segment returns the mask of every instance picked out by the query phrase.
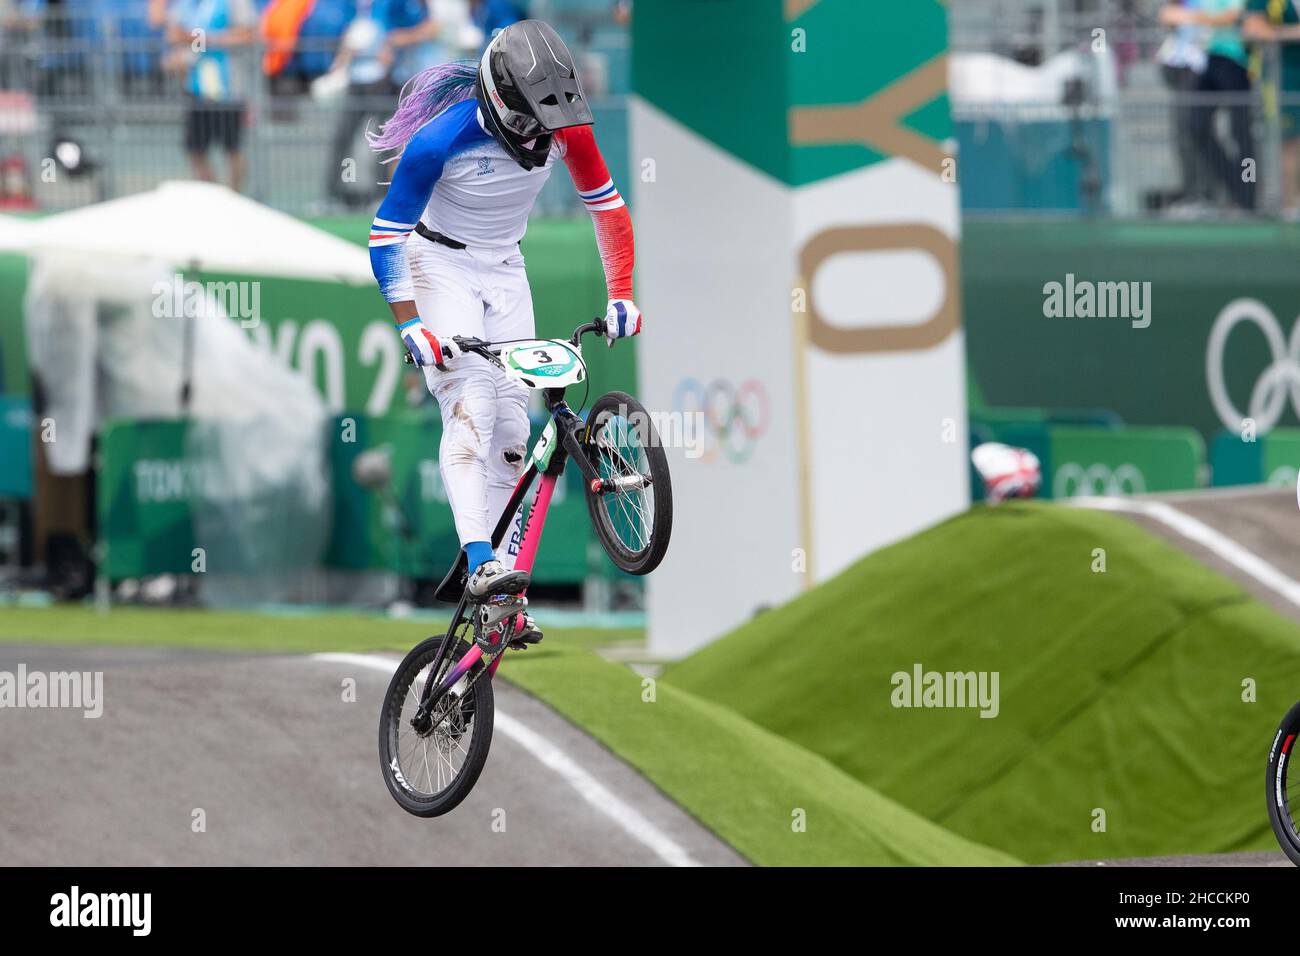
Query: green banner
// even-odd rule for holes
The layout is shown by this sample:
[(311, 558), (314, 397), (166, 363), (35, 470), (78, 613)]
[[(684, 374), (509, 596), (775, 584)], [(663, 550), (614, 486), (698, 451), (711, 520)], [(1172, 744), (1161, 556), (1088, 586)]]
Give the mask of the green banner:
[[(458, 551), (458, 542), (436, 459), (441, 427), (436, 413), (408, 412), (386, 417), (340, 416), (331, 431), (336, 438), (327, 447), (332, 488), (330, 511), (319, 518), (332, 526), (325, 566), (358, 571), (389, 570), (413, 577), (436, 578), (445, 573)], [(215, 479), (187, 450), (188, 425), (179, 421), (116, 421), (105, 428), (101, 440), (101, 466), (97, 488), (97, 508), (105, 572), (111, 580), (165, 573), (190, 573), (196, 546), (194, 503), (206, 482)], [(578, 584), (591, 574), (619, 574), (598, 549), (586, 509), (580, 471), (571, 465), (551, 504), (534, 579), (543, 584)], [(384, 448), (391, 454), (392, 479), (390, 497), (358, 486), (353, 475), (353, 463), (360, 452)], [(412, 531), (409, 540), (400, 531), (403, 519)]]
[(1050, 466), (1044, 470), (1044, 497), (1062, 498), (1084, 495), (1115, 495), (1182, 490), (1200, 486), (1205, 457), (1204, 442), (1194, 430), (1185, 428), (1140, 428), (1108, 429), (1062, 426), (1049, 428)]
[(965, 222), (962, 273), (968, 367), (985, 403), (996, 406), (1102, 407), (1114, 411), (1128, 424), (1189, 426), (1208, 441), (1221, 430), (1241, 432), (1243, 418), (1255, 418), (1257, 434), (1300, 423), (1288, 383), (1297, 373), (1293, 347), (1300, 303), (1294, 265), (1300, 256), (1300, 226), (1275, 223)]
[[(1182, 490), (1200, 487), (1205, 483), (1205, 444), (1194, 429), (1051, 424), (1043, 410), (1019, 422), (1007, 421), (992, 423), (973, 420), (978, 441), (998, 441), (1031, 450), (1039, 459), (1043, 478), (1038, 497), (1051, 499), (1079, 496), (1124, 495)], [(972, 467), (972, 483), (976, 498), (983, 498), (982, 482)]]
[(96, 486), (97, 514), (102, 555), (101, 572), (112, 580), (164, 573), (190, 573), (196, 544), (191, 506), (195, 483), (205, 479), (186, 457), (186, 423), (176, 421), (118, 421), (105, 426), (100, 436), (100, 455), (102, 463)]
[[(401, 363), (403, 349), (392, 326), (391, 314), (375, 286), (358, 287), (324, 282), (264, 278), (258, 280), (261, 323), (247, 333), (290, 365), (306, 372), (333, 411), (379, 416), (402, 407), (409, 378), (418, 374)], [(604, 278), (589, 217), (533, 222), (520, 247), (525, 257), (539, 336), (567, 338), (576, 326), (606, 312)], [(599, 348), (589, 338), (586, 351), (593, 397), (611, 389), (635, 390), (635, 343), (627, 340), (614, 349)], [(320, 220), (312, 223), (364, 246), (371, 221), (366, 217)], [(214, 274), (200, 277), (205, 281), (235, 281), (249, 277)]]
[[(402, 406), (407, 368), (401, 362), (402, 350), (385, 303), (374, 285), (353, 286), (342, 283), (184, 272), (184, 281), (221, 282), (256, 280), (259, 323), (245, 333), (293, 367), (306, 370), (333, 411), (380, 415)], [(590, 218), (585, 215), (571, 219), (542, 220), (531, 223), (521, 246), (526, 262), (540, 337), (568, 337), (576, 326), (606, 311), (604, 279)], [(22, 306), (27, 274), (26, 259), (0, 255), (0, 393), (28, 394), (30, 379), (26, 361)], [(635, 341), (624, 341), (615, 349), (587, 347), (592, 397), (614, 388), (636, 392)], [(312, 219), (310, 224), (365, 246), (371, 219), (364, 216)]]
[[(388, 568), (412, 577), (433, 578), (444, 575), (460, 547), (438, 466), (437, 456), (442, 426), (437, 416), (410, 412), (377, 419), (340, 417), (334, 433), (344, 437), (329, 446), (333, 493), (333, 532), (326, 562), (333, 567), (355, 569)], [(533, 577), (537, 582), (549, 584), (577, 583), (587, 577), (594, 538), (585, 504), (580, 470), (570, 465), (554, 497), (546, 521), (543, 548)], [(389, 454), (393, 475), (391, 495), (383, 497), (356, 484), (352, 465), (362, 451), (382, 448)], [(589, 566), (593, 574), (612, 567), (603, 557)], [(545, 419), (534, 419), (534, 437), (539, 433)], [(398, 531), (404, 522), (411, 529), (409, 540)], [(355, 421), (355, 429), (349, 430), (348, 421)]]

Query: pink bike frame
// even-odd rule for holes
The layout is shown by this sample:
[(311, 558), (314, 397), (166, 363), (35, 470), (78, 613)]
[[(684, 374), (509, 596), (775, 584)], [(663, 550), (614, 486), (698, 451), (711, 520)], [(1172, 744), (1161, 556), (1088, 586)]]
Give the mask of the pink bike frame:
[[(518, 570), (531, 571), (538, 551), (547, 513), (559, 475), (542, 474), (530, 508), (522, 539), (521, 550), (515, 565)], [(443, 689), (449, 689), (482, 658), (484, 652), (477, 642), (451, 669), (443, 681)], [(489, 667), (488, 676), (492, 678), (505, 654), (498, 654)]]

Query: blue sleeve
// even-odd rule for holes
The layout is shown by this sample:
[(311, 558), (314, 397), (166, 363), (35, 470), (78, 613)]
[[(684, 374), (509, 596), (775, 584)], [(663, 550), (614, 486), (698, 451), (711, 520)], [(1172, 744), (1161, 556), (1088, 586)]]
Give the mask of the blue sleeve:
[(442, 171), (457, 130), (445, 113), (418, 131), (404, 149), (385, 198), (380, 206), (371, 228), (369, 244), (372, 270), (386, 300), (390, 302), (412, 300), (414, 295), (405, 256), (405, 243), (418, 220)]

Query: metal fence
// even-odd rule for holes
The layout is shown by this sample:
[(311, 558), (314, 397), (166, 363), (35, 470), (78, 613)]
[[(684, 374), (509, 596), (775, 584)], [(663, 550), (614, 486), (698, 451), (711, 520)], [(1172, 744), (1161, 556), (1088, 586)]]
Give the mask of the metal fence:
[[(1300, 92), (1279, 87), (1281, 48), (1256, 44), (1252, 88), (1239, 93), (1201, 93), (1163, 71), (1158, 52), (1172, 33), (1158, 23), (1159, 0), (963, 0), (948, 5), (954, 70), (951, 100), (960, 158), (963, 204), (971, 215), (1071, 214), (1116, 217), (1298, 214), (1283, 180), (1300, 148), (1288, 153), (1288, 118), (1300, 116)], [(115, 16), (98, 23), (93, 41), (49, 12), (43, 20), (0, 32), (0, 208), (61, 209), (146, 189), (163, 180), (196, 174), (182, 144), (195, 104), (187, 100), (184, 73), (166, 70), (161, 39)], [(303, 216), (372, 207), (388, 174), (366, 147), (362, 132), (393, 109), (394, 90), (352, 90), (330, 100), (311, 95), (313, 72), (267, 77), (260, 45), (230, 55), (242, 102), (243, 191), (274, 206)], [(627, 29), (611, 21), (606, 0), (534, 0), (535, 13), (558, 21), (581, 58), (594, 102), (599, 137), (617, 182), (627, 179), (629, 164), (625, 94), (630, 83)], [(1010, 84), (1000, 96), (996, 73), (1019, 70), (1062, 73), (1059, 85), (1041, 97), (1025, 99)], [(555, 176), (539, 198), (540, 211), (551, 215), (580, 211), (565, 176)], [(332, 59), (338, 39), (303, 40), (297, 52), (314, 55), (316, 74)], [(214, 173), (226, 177), (225, 156), (213, 149)], [(971, 70), (977, 82), (985, 95), (971, 96)]]
[[(963, 200), (968, 214), (1019, 215), (1060, 212), (1115, 217), (1262, 215), (1295, 217), (1300, 211), (1296, 187), (1286, 185), (1300, 151), (1291, 128), (1300, 113), (1300, 91), (1283, 87), (1283, 47), (1276, 43), (1250, 43), (1250, 88), (1239, 92), (1208, 92), (1198, 89), (1195, 77), (1163, 67), (1161, 52), (1174, 33), (1158, 21), (1162, 0), (963, 0), (948, 6), (954, 70), (952, 106), (963, 171)], [(1028, 99), (1014, 85), (1031, 71), (1061, 79), (1052, 95)], [(988, 74), (971, 83), (971, 69), (1000, 74), (1009, 88), (1005, 99), (990, 95)]]
[[(223, 103), (202, 102), (189, 95), (186, 69), (171, 70), (158, 35), (132, 36), (113, 18), (98, 23), (93, 43), (46, 17), (33, 29), (0, 31), (0, 210), (31, 208), (58, 210), (141, 191), (165, 180), (200, 174), (185, 146), (196, 125), (212, 143), (207, 154), (213, 176), (230, 181), (230, 161), (223, 138), (232, 123), (238, 126), (243, 193), (297, 215), (318, 215), (374, 207), (392, 167), (381, 166), (363, 136), (395, 108), (397, 87), (386, 83), (349, 87), (326, 99), (312, 94), (312, 82), (324, 70), (269, 78), (263, 68), (264, 47), (260, 43), (229, 52), (227, 60), (234, 97)], [(610, 91), (613, 82), (627, 82), (617, 67), (625, 58), (608, 53), (627, 39), (615, 32), (601, 34), (599, 43), (576, 48), (594, 83), (592, 99), (602, 144), (616, 176), (626, 170), (625, 96)], [(565, 176), (556, 176), (539, 197), (539, 209), (548, 214), (579, 212), (581, 208)], [(338, 40), (300, 40), (294, 53), (314, 53), (317, 64), (329, 64)]]

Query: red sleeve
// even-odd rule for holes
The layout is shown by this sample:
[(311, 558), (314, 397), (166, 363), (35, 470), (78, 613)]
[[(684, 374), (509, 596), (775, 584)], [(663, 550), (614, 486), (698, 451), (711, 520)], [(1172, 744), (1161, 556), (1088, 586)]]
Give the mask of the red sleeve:
[(577, 190), (592, 217), (610, 299), (632, 299), (632, 276), (634, 261), (634, 245), (631, 218), (625, 203), (613, 182), (605, 162), (598, 148), (590, 125), (563, 129), (556, 133), (561, 142), (564, 159)]

